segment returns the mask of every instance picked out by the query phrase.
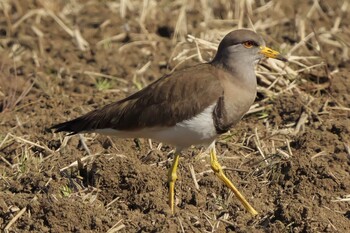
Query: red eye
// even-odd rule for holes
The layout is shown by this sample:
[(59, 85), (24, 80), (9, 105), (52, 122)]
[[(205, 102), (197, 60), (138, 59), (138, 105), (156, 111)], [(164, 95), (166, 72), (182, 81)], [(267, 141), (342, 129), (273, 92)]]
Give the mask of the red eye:
[(248, 48), (252, 48), (254, 45), (255, 44), (251, 41), (246, 41), (242, 43), (244, 47)]

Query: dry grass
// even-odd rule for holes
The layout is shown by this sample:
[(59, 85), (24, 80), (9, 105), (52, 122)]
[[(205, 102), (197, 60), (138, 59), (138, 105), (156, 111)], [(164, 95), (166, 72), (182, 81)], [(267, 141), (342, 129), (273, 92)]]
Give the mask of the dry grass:
[[(344, 27), (344, 16), (349, 13), (349, 1), (339, 1), (339, 9), (332, 8), (327, 4), (321, 7), (321, 1), (314, 0), (312, 5), (294, 19), (282, 17), (287, 10), (281, 1), (230, 1), (226, 0), (214, 2), (226, 7), (219, 18), (210, 1), (203, 0), (199, 2), (179, 0), (175, 1), (133, 0), (109, 1), (100, 2), (93, 0), (86, 4), (105, 4), (111, 12), (118, 14), (124, 23), (124, 31), (93, 42), (84, 37), (84, 30), (72, 19), (82, 13), (86, 5), (79, 1), (71, 0), (58, 3), (40, 1), (35, 9), (22, 9), (19, 1), (1, 1), (0, 5), (1, 17), (8, 34), (0, 39), (0, 50), (9, 62), (1, 64), (0, 82), (4, 83), (10, 77), (16, 83), (0, 87), (0, 116), (6, 112), (16, 112), (27, 106), (26, 97), (32, 90), (35, 83), (46, 83), (47, 79), (43, 78), (52, 76), (41, 69), (47, 59), (44, 47), (52, 32), (44, 30), (43, 21), (51, 19), (58, 28), (66, 33), (77, 50), (84, 52), (98, 48), (108, 48), (129, 38), (134, 38), (115, 51), (122, 54), (132, 50), (142, 48), (145, 54), (152, 53), (159, 43), (163, 43), (163, 39), (148, 30), (148, 22), (156, 19), (162, 12), (162, 6), (172, 8), (176, 18), (171, 40), (173, 50), (169, 52), (167, 66), (174, 71), (188, 62), (206, 62), (212, 58), (220, 40), (227, 32), (239, 28), (248, 27), (262, 34), (269, 45), (285, 54), (289, 61), (288, 63), (275, 60), (263, 60), (257, 68), (257, 77), (260, 85), (258, 90), (263, 96), (249, 111), (249, 115), (258, 118), (268, 118), (271, 107), (271, 101), (285, 94), (302, 96), (304, 109), (297, 121), (284, 125), (270, 126), (266, 119), (264, 132), (257, 128), (252, 132), (248, 132), (237, 141), (231, 140), (234, 136), (231, 131), (220, 138), (219, 143), (234, 147), (239, 156), (230, 158), (222, 156), (222, 160), (227, 159), (240, 159), (241, 165), (253, 163), (254, 169), (251, 173), (241, 169), (247, 179), (253, 175), (262, 186), (272, 182), (269, 178), (275, 175), (275, 164), (293, 159), (293, 152), (290, 145), (294, 136), (303, 133), (307, 124), (315, 117), (339, 111), (349, 112), (349, 108), (338, 102), (323, 103), (323, 112), (316, 111), (315, 107), (311, 107), (314, 101), (313, 93), (327, 88), (334, 74), (338, 72), (338, 67), (330, 68), (330, 56), (336, 57), (345, 62), (349, 61), (350, 33), (349, 28)], [(42, 165), (58, 154), (68, 143), (69, 137), (61, 138), (61, 146), (57, 149), (51, 149), (35, 135), (27, 135), (18, 130), (20, 123), (18, 119), (18, 127), (8, 128), (8, 133), (0, 132), (0, 166), (7, 167), (19, 176), (27, 171), (27, 164), (34, 164), (40, 173)], [(99, 70), (84, 69), (66, 72), (73, 76), (77, 74), (92, 79), (97, 83), (97, 77), (113, 81), (118, 88), (124, 88), (124, 92), (142, 88), (149, 83), (144, 77), (157, 65), (152, 61), (147, 61), (135, 68), (131, 75), (133, 85), (122, 77), (103, 73)], [(192, 216), (192, 218), (206, 221), (212, 228), (207, 232), (217, 232), (221, 224), (234, 226), (231, 213), (226, 213), (218, 218), (210, 213), (205, 213), (201, 216)], [(59, 172), (64, 172), (74, 167), (87, 166), (97, 156), (102, 155), (90, 152), (89, 147), (84, 138), (79, 138), (87, 155), (74, 163), (62, 165)], [(283, 42), (282, 34), (273, 28), (282, 28), (287, 22), (294, 23), (296, 32), (295, 43)], [(35, 65), (40, 74), (29, 75), (22, 77), (17, 77), (17, 68), (23, 65), (28, 56)], [(26, 44), (14, 39), (12, 33), (31, 24), (28, 34), (33, 42)], [(98, 198), (95, 190), (76, 184), (80, 191), (74, 190), (79, 198), (91, 200)], [(329, 83), (311, 83), (311, 90), (304, 88), (304, 84), (310, 83), (308, 74), (318, 71), (319, 76), (326, 77)], [(198, 183), (210, 170), (195, 171), (192, 165), (188, 165), (196, 189), (200, 190)], [(4, 232), (10, 232), (11, 228), (28, 210), (24, 207), (17, 212), (4, 228)], [(189, 24), (191, 13), (197, 9), (201, 18), (199, 23), (200, 30), (192, 30)], [(326, 22), (326, 26), (318, 27), (310, 24), (309, 20), (319, 15)], [(127, 226), (120, 219), (107, 232), (119, 232)], [(53, 85), (47, 88), (43, 85), (40, 90), (53, 96), (59, 91)], [(217, 204), (218, 210), (231, 202), (232, 195)], [(327, 155), (323, 150), (310, 156), (311, 161)], [(11, 146), (18, 148), (10, 156), (1, 152)], [(128, 20), (137, 22), (138, 32), (129, 28)], [(181, 231), (185, 233), (184, 226), (185, 222), (179, 217), (177, 221)], [(98, 27), (102, 29), (112, 23), (108, 18)], [(332, 200), (336, 202), (349, 202), (349, 196)], [(18, 15), (11, 15), (11, 6), (16, 6), (19, 10)], [(165, 165), (170, 160), (165, 160), (156, 165)], [(6, 175), (1, 172), (1, 179), (6, 181)], [(5, 49), (9, 41), (13, 42), (9, 49)], [(263, 222), (267, 215), (254, 223)], [(22, 80), (21, 86), (17, 87), (18, 79)], [(149, 150), (154, 150), (151, 142)], [(11, 77), (10, 69), (15, 70)], [(349, 149), (349, 142), (344, 142)], [(0, 121), (3, 126), (7, 123)], [(161, 145), (156, 149), (161, 150)], [(323, 49), (326, 45), (327, 51)], [(124, 155), (113, 155), (123, 157)]]

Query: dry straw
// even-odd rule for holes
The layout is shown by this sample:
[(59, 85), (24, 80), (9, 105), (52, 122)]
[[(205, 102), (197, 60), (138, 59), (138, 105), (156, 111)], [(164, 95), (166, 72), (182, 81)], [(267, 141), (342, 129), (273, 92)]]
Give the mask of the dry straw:
[[(293, 136), (302, 133), (311, 118), (333, 111), (350, 112), (349, 108), (337, 103), (331, 106), (327, 103), (324, 104), (323, 113), (315, 113), (309, 106), (315, 99), (300, 86), (308, 81), (303, 74), (322, 69), (330, 81), (335, 70), (329, 71), (326, 53), (322, 48), (326, 45), (333, 51), (340, 51), (340, 57), (345, 61), (349, 61), (349, 31), (341, 27), (345, 14), (349, 14), (349, 1), (343, 1), (338, 9), (323, 10), (319, 0), (315, 0), (304, 15), (297, 15), (295, 19), (284, 18), (283, 1), (223, 0), (214, 2), (226, 7), (219, 18), (213, 10), (212, 2), (204, 0), (198, 2), (179, 0), (169, 2), (167, 7), (173, 8), (176, 16), (172, 41), (174, 50), (170, 51), (169, 64), (173, 71), (189, 61), (206, 62), (212, 58), (221, 38), (231, 30), (246, 27), (263, 34), (268, 42), (275, 42), (269, 38), (278, 38), (278, 42), (272, 43), (287, 56), (289, 62), (285, 63), (275, 60), (263, 60), (257, 69), (257, 77), (260, 84), (258, 91), (263, 94), (263, 98), (253, 105), (248, 114), (254, 114), (258, 117), (268, 117), (268, 112), (271, 107), (269, 101), (284, 94), (296, 94), (307, 101), (298, 120), (289, 124), (271, 127), (266, 120), (266, 129), (257, 129), (253, 132), (247, 133), (235, 142), (233, 132), (229, 132), (221, 137), (219, 142), (234, 147), (239, 156), (231, 159), (241, 158), (241, 165), (253, 163), (255, 170), (250, 173), (243, 169), (237, 169), (248, 177), (254, 176), (262, 185), (270, 182), (266, 177), (274, 172), (273, 166), (281, 160), (289, 160), (294, 156), (290, 144)], [(81, 51), (87, 51), (93, 47), (102, 48), (107, 44), (119, 43), (129, 36), (134, 40), (118, 48), (115, 52), (122, 53), (137, 47), (156, 49), (158, 43), (162, 43), (161, 38), (147, 31), (147, 20), (156, 18), (162, 12), (159, 1), (151, 0), (136, 1), (128, 0), (100, 2), (96, 0), (88, 1), (88, 4), (105, 4), (113, 12), (125, 21), (135, 17), (141, 32), (131, 32), (126, 22), (123, 32), (101, 39), (94, 44), (84, 37), (83, 29), (74, 24), (70, 17), (77, 16), (86, 5), (76, 1), (65, 1), (64, 7), (53, 1), (39, 1), (43, 7), (29, 10), (21, 9), (17, 1), (2, 0), (0, 4), (0, 8), (7, 23), (7, 28), (10, 33), (29, 24), (33, 35), (33, 41), (38, 44), (38, 52), (15, 42), (7, 56), (15, 64), (20, 63), (24, 56), (31, 57), (37, 68), (41, 66), (40, 61), (45, 55), (42, 43), (50, 37), (41, 28), (41, 22), (47, 18), (52, 19), (59, 28), (71, 38), (71, 42)], [(71, 137), (61, 138), (61, 147), (56, 150), (48, 148), (45, 142), (39, 139), (37, 135), (16, 135), (16, 129), (9, 129), (9, 133), (0, 136), (0, 160), (17, 174), (24, 165), (20, 158), (26, 155), (26, 162), (35, 161), (40, 173), (40, 166), (59, 154), (66, 146)], [(63, 173), (70, 169), (76, 168), (81, 163), (86, 166), (103, 153), (91, 153), (89, 147), (90, 139), (81, 136), (80, 140), (87, 155), (79, 160), (68, 165), (63, 165), (59, 170)], [(206, 221), (211, 228), (210, 232), (215, 232), (221, 224), (236, 227), (235, 223), (230, 221), (231, 213), (226, 213), (218, 218), (205, 213), (201, 216), (193, 216), (198, 222)], [(125, 79), (108, 74), (103, 74), (98, 70), (78, 70), (73, 73), (94, 78), (102, 78), (115, 81), (120, 89), (130, 87)], [(13, 111), (32, 90), (34, 83), (29, 80), (29, 84), (19, 95), (11, 95), (2, 102), (2, 108)], [(294, 21), (298, 40), (294, 43), (283, 42), (282, 35), (276, 28), (283, 28), (283, 24)], [(148, 83), (136, 79), (145, 74), (156, 65), (150, 60), (134, 70), (134, 85), (139, 89)], [(203, 175), (212, 171), (206, 168), (198, 170), (189, 164), (190, 174), (197, 190), (201, 189), (198, 183)], [(198, 23), (199, 30), (190, 30), (189, 12), (197, 9), (200, 13), (202, 21)], [(4, 231), (9, 232), (19, 219), (29, 211), (24, 207), (6, 224)], [(314, 28), (309, 22), (316, 15), (320, 15), (331, 26)], [(10, 161), (1, 151), (6, 147), (14, 144), (23, 151), (17, 150)], [(94, 200), (97, 191), (82, 187), (79, 197)], [(118, 232), (125, 228), (124, 220), (120, 218), (107, 232)], [(11, 14), (11, 4), (17, 4), (22, 16), (13, 21)], [(328, 156), (326, 152), (322, 151), (311, 156), (309, 160), (315, 160), (323, 156)], [(178, 221), (181, 231), (185, 232), (184, 221), (179, 216)], [(332, 200), (336, 202), (349, 202), (349, 196)], [(101, 29), (111, 24), (111, 20), (107, 19), (100, 25)], [(148, 143), (150, 150), (161, 150), (162, 144), (153, 149), (152, 142)], [(169, 159), (150, 165), (165, 166)], [(343, 142), (350, 157), (349, 142)], [(125, 158), (125, 155), (118, 154), (110, 157)], [(316, 90), (323, 90), (326, 86), (318, 85)], [(4, 45), (9, 41), (1, 39), (0, 44)], [(270, 217), (264, 215), (257, 223)], [(0, 89), (0, 97), (4, 97), (4, 90)], [(112, 205), (115, 200), (106, 205), (107, 210)], [(217, 208), (224, 208), (220, 203)], [(87, 197), (88, 192), (94, 195)], [(231, 196), (225, 201), (230, 202)], [(328, 14), (335, 11), (333, 15)]]

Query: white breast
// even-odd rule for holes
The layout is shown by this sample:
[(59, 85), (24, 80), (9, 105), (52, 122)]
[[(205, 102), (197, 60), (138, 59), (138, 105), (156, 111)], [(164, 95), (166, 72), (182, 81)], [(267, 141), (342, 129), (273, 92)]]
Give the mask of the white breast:
[(117, 130), (109, 128), (96, 130), (95, 132), (103, 134), (111, 135), (123, 138), (149, 138), (154, 139), (158, 141), (175, 146), (178, 148), (186, 148), (192, 145), (209, 145), (217, 136), (217, 135), (213, 120), (213, 110), (216, 104), (213, 104), (205, 109), (204, 111), (190, 119), (178, 123), (174, 126), (170, 127), (162, 127), (146, 128), (139, 130), (129, 131), (125, 131)]

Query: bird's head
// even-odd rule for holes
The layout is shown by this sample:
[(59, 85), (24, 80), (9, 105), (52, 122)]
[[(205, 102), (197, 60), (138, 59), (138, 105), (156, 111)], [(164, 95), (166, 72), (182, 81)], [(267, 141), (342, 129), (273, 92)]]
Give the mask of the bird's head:
[(272, 58), (284, 61), (288, 61), (280, 53), (270, 48), (266, 47), (265, 43), (262, 37), (256, 33), (250, 30), (246, 29), (241, 29), (230, 32), (226, 35), (222, 40), (219, 45), (216, 55), (211, 63), (221, 63), (230, 68), (234, 70), (236, 66), (242, 67), (255, 65), (258, 61), (264, 57)]

